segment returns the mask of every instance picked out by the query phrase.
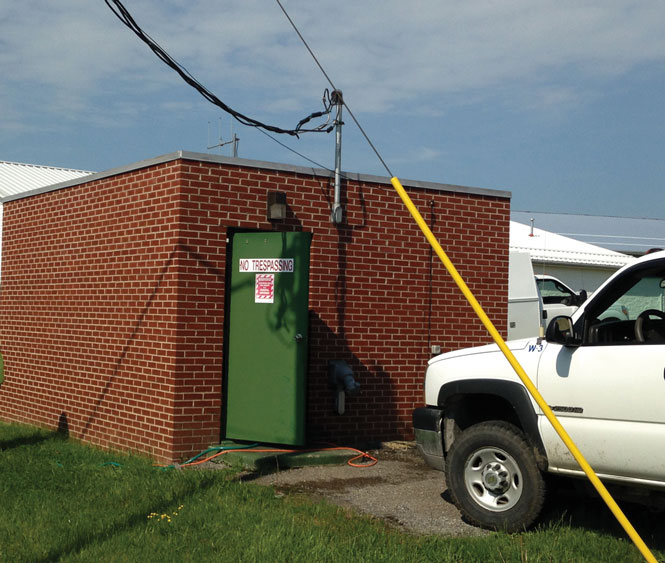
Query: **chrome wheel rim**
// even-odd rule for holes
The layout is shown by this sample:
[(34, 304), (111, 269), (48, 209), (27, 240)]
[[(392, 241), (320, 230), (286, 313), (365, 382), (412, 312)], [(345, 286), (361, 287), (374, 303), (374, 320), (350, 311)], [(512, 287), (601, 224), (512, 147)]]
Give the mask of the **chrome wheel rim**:
[(494, 447), (486, 447), (476, 450), (467, 460), (464, 470), (464, 480), (466, 488), (472, 499), (483, 508), (495, 512), (501, 512), (511, 509), (519, 500), (523, 491), (523, 484), (522, 475), (516, 460), (505, 451)]

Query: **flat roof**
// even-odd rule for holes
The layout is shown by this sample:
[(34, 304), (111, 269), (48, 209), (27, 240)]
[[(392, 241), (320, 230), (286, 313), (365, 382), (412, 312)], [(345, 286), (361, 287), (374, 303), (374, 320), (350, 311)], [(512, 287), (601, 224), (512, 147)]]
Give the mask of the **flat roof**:
[[(334, 177), (334, 172), (330, 170), (277, 163), (244, 159), (186, 151), (178, 151), (123, 166), (73, 179), (40, 187), (19, 193), (4, 195), (0, 201), (6, 202), (66, 188), (164, 163), (175, 160), (187, 160), (222, 164), (277, 171), (289, 172), (326, 177)], [(505, 191), (414, 180), (400, 179), (401, 183), (406, 187), (418, 188), (474, 195), (479, 195), (509, 199), (513, 196), (510, 191)], [(343, 177), (352, 181), (367, 182), (390, 185), (390, 178), (349, 172), (342, 172)]]

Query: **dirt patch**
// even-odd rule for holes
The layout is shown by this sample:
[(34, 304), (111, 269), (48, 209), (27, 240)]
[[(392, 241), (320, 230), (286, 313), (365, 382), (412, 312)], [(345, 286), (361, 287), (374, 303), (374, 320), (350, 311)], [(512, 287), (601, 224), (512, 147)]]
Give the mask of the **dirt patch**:
[(280, 488), (286, 488), (293, 491), (309, 493), (342, 493), (347, 491), (351, 488), (360, 487), (376, 486), (387, 482), (384, 478), (380, 477), (360, 478), (355, 478), (351, 477), (347, 479), (339, 478), (324, 480), (313, 481), (307, 480), (300, 483), (283, 486)]
[(413, 443), (398, 442), (385, 444), (381, 449), (368, 452), (379, 460), (375, 466), (357, 469), (346, 464), (308, 467), (287, 470), (268, 475), (246, 474), (241, 477), (244, 481), (274, 486), (278, 493), (297, 493), (325, 499), (332, 502), (384, 520), (390, 524), (413, 533), (455, 536), (468, 535), (479, 535), (487, 533), (463, 522), (459, 514), (446, 493), (444, 474), (427, 466), (418, 453)]

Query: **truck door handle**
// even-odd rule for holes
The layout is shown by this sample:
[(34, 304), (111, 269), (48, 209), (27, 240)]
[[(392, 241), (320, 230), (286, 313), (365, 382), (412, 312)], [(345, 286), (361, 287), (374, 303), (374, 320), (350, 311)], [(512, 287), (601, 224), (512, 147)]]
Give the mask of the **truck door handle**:
[(298, 333), (294, 336), (294, 340), (298, 343), (300, 343), (303, 339), (303, 335), (299, 333)]

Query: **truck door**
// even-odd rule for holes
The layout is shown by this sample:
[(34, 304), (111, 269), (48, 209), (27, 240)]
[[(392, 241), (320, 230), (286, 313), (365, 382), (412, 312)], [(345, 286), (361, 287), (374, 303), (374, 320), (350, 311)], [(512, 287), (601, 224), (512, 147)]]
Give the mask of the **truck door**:
[[(609, 285), (585, 307), (583, 341), (581, 347), (569, 348), (549, 343), (545, 348), (539, 365), (538, 384), (540, 391), (593, 468), (599, 474), (636, 477), (648, 480), (665, 481), (665, 410), (662, 405), (665, 394), (665, 266), (662, 260), (657, 267), (647, 263), (647, 269), (629, 271)], [(545, 418), (541, 417), (541, 427), (552, 466), (575, 471), (578, 466)]]

